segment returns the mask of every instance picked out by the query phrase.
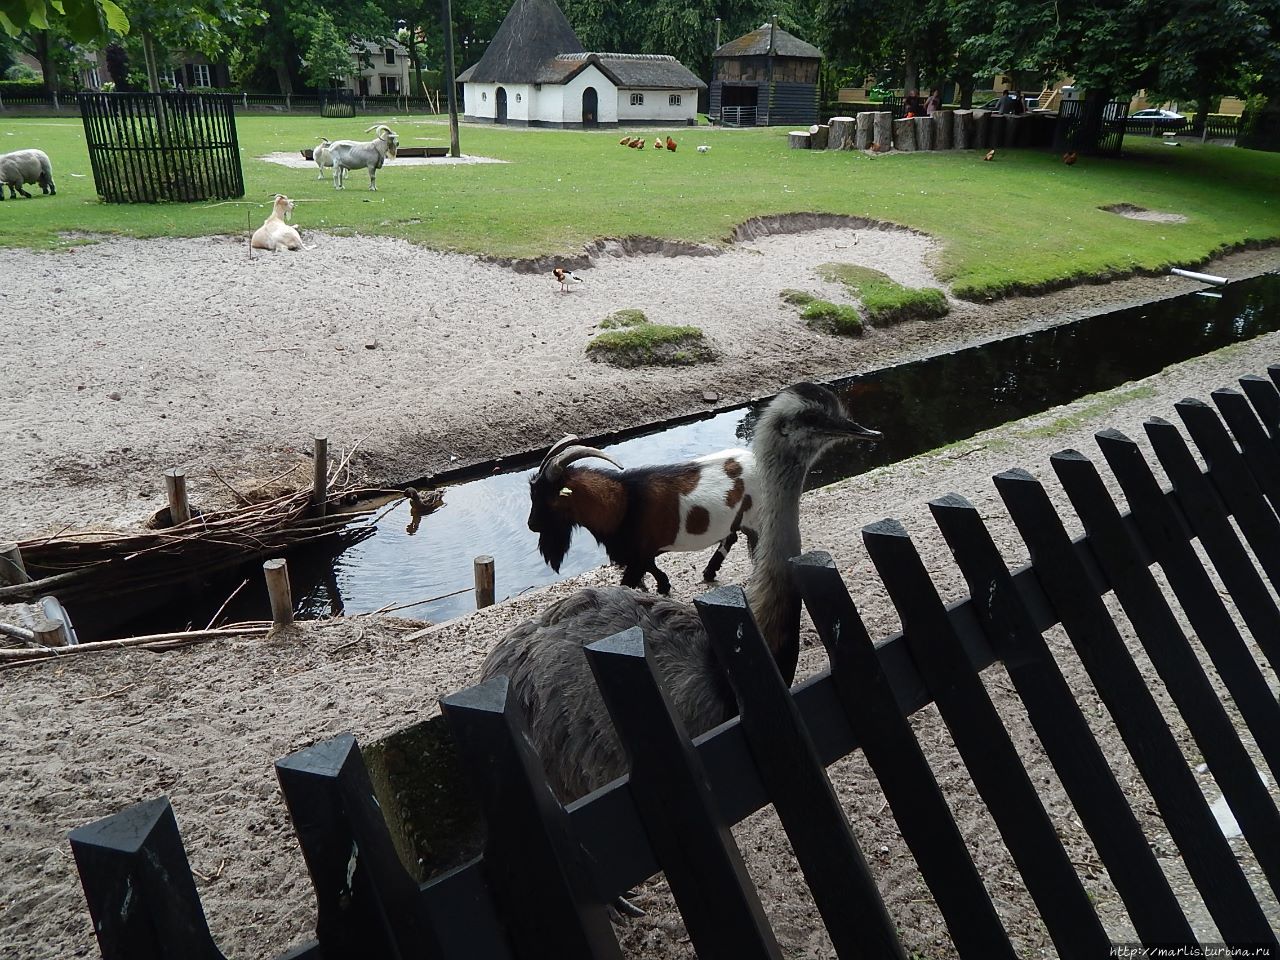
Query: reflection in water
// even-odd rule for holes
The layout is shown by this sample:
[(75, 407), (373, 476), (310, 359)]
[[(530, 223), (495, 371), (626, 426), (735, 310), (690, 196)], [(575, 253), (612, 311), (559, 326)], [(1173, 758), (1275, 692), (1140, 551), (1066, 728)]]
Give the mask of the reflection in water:
[[(975, 433), (1154, 373), (1171, 364), (1280, 328), (1280, 274), (1227, 285), (1220, 300), (1190, 295), (1107, 314), (835, 382), (846, 395), (856, 419), (885, 433), (877, 445), (848, 445), (831, 454), (810, 477), (810, 486), (825, 484), (970, 437)], [(425, 517), (415, 536), (404, 533), (411, 519), (407, 502), (383, 518), (377, 535), (345, 551), (301, 600), (301, 616), (322, 616), (342, 606), (350, 614), (413, 603), (471, 587), (473, 558), (484, 553), (494, 556), (498, 599), (599, 566), (606, 558), (591, 536), (580, 529), (558, 575), (546, 567), (537, 551), (536, 536), (526, 528), (530, 469), (494, 475), (444, 489), (445, 507)], [(629, 466), (675, 461), (734, 446), (747, 446), (764, 401), (612, 443), (586, 439)], [(475, 608), (470, 592), (404, 610), (406, 615), (439, 622)], [(262, 607), (241, 609), (229, 618), (267, 615), (265, 589), (255, 599)], [(214, 610), (228, 592), (223, 590), (209, 601)], [(300, 560), (290, 558), (291, 572)]]

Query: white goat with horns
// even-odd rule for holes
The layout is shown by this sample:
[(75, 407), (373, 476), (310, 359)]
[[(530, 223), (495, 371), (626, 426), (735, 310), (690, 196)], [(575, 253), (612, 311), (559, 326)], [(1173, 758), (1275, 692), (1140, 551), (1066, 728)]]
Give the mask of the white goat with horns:
[(368, 128), (367, 132), (377, 131), (377, 137), (371, 141), (362, 142), (346, 140), (336, 140), (329, 143), (328, 148), (334, 171), (333, 177), (335, 189), (344, 189), (346, 171), (363, 168), (369, 170), (370, 190), (376, 190), (376, 173), (383, 165), (387, 157), (395, 158), (398, 148), (398, 135), (385, 124), (378, 124)]

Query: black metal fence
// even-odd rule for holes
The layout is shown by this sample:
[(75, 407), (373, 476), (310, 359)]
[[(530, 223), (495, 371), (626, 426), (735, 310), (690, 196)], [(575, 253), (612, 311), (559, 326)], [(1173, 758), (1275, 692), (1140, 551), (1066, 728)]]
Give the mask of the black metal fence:
[(321, 91), (320, 98), (320, 116), (334, 118), (350, 118), (356, 115), (355, 92), (345, 89), (332, 89)]
[[(929, 504), (974, 598), (945, 607), (904, 527), (890, 519), (863, 528), (863, 541), (900, 615), (904, 632), (874, 645), (830, 557), (815, 552), (793, 561), (794, 576), (830, 658), (829, 669), (787, 690), (738, 588), (720, 588), (694, 601), (740, 705), (740, 717), (693, 744), (671, 713), (636, 628), (586, 648), (632, 765), (630, 776), (566, 808), (553, 798), (504, 677), (444, 699), (443, 709), (488, 827), (481, 855), (420, 885), (398, 859), (355, 738), (340, 736), (278, 761), (277, 773), (317, 893), (317, 938), (279, 957), (523, 958), (620, 956), (605, 906), (632, 886), (663, 870), (699, 957), (777, 958), (780, 951), (728, 827), (769, 803), (775, 807), (840, 958), (905, 956), (824, 767), (861, 747), (963, 958), (1014, 960), (1013, 947), (912, 728), (909, 715), (934, 702), (1062, 958), (1088, 960), (1111, 955), (1107, 933), (985, 688), (981, 673), (996, 665), (1007, 674), (1143, 945), (1189, 945), (1196, 934), (1042, 633), (1060, 623), (1107, 709), (1222, 940), (1280, 957), (1280, 943), (1104, 599), (1113, 594), (1236, 816), (1268, 887), (1280, 892), (1280, 813), (1172, 605), (1175, 599), (1273, 776), (1280, 775), (1280, 709), (1259, 663), (1280, 670), (1280, 607), (1267, 585), (1280, 582), (1280, 365), (1211, 395), (1215, 405), (1187, 399), (1175, 407), (1206, 468), (1202, 469), (1179, 428), (1162, 419), (1147, 420), (1146, 434), (1172, 489), (1165, 489), (1135, 441), (1111, 429), (1095, 436), (1130, 508), (1122, 514), (1092, 459), (1068, 449), (1050, 461), (1086, 532), (1073, 541), (1042, 483), (1019, 468), (997, 475), (994, 483), (1031, 555), (1031, 564), (1010, 572), (977, 509), (954, 493)], [(220, 957), (209, 933), (169, 803), (159, 798), (73, 832), (71, 842), (105, 958)], [(1261, 653), (1256, 658), (1225, 601), (1225, 593)]]
[(1058, 123), (1053, 142), (1054, 149), (1060, 151), (1070, 150), (1093, 155), (1117, 156), (1121, 153), (1129, 106), (1127, 101), (1111, 101), (1104, 104), (1082, 99), (1062, 101), (1058, 113)]
[(97, 192), (107, 202), (129, 203), (223, 199), (245, 195), (232, 100), (226, 95), (174, 93), (154, 94), (81, 93), (77, 95)]

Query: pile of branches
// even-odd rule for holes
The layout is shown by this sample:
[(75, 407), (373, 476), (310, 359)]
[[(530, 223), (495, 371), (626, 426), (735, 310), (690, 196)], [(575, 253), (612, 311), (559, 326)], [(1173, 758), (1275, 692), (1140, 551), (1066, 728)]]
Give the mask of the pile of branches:
[(237, 493), (242, 505), (230, 510), (200, 514), (179, 525), (125, 534), (115, 531), (74, 531), (19, 543), (30, 582), (0, 587), (0, 604), (27, 601), (54, 591), (64, 603), (109, 591), (116, 595), (152, 590), (182, 576), (209, 574), (259, 558), (280, 556), (300, 546), (329, 538), (345, 547), (374, 534), (375, 526), (370, 516), (377, 507), (358, 505), (369, 498), (399, 491), (364, 488), (345, 481), (347, 462), (345, 458), (328, 482), (324, 512), (317, 509), (308, 488), (254, 503)]

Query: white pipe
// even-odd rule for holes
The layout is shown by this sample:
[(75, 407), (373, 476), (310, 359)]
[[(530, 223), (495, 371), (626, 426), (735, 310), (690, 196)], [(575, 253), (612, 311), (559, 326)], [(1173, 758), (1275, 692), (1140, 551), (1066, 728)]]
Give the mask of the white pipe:
[(1187, 278), (1219, 286), (1225, 285), (1229, 282), (1228, 278), (1194, 272), (1178, 268), (1172, 268), (1170, 273)]

